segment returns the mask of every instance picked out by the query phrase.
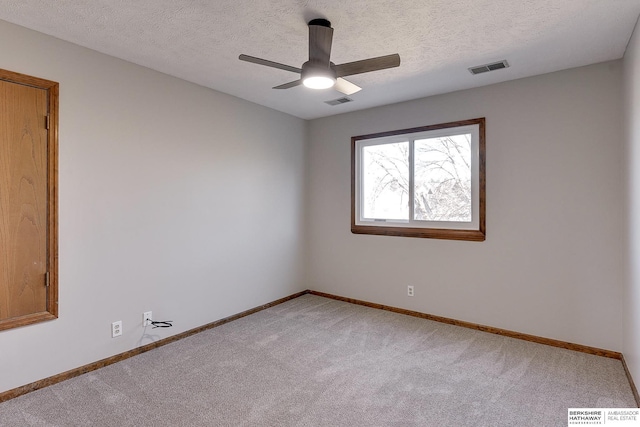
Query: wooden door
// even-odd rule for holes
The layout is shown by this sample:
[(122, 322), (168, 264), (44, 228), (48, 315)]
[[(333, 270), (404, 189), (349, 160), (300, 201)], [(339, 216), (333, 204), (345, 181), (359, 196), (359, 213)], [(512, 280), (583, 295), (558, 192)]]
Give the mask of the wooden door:
[[(57, 259), (56, 188), (56, 142), (57, 132), (51, 129), (51, 100), (57, 108), (57, 83), (50, 82), (0, 70), (0, 147), (0, 330), (57, 317)], [(55, 274), (56, 282), (52, 293), (51, 282)]]

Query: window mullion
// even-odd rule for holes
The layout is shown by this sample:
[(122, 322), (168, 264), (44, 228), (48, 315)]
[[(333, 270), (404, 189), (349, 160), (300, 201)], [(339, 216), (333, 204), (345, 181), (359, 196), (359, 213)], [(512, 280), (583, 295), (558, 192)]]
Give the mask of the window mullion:
[(414, 219), (414, 196), (415, 198), (414, 189), (415, 185), (414, 184), (414, 139), (412, 138), (408, 140), (409, 148), (408, 146), (409, 178), (409, 193), (408, 197), (409, 209), (409, 224), (413, 223)]

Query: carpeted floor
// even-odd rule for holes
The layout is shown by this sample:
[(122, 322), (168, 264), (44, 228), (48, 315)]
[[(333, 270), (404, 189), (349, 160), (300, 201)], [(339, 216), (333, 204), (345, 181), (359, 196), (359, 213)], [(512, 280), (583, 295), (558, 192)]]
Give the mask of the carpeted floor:
[(568, 407), (635, 407), (635, 401), (620, 361), (546, 346), (309, 295), (305, 295), (288, 302), (107, 367), (0, 404), (0, 426), (10, 426), (397, 426), (566, 426)]

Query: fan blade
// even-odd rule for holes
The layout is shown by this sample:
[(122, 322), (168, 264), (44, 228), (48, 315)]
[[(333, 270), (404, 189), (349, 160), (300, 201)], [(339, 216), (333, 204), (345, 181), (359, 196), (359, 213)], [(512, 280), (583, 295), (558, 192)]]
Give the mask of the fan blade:
[(389, 55), (346, 63), (334, 66), (337, 76), (338, 77), (342, 77), (379, 70), (396, 67), (400, 66), (400, 56), (396, 54)]
[(329, 21), (322, 19), (309, 21), (309, 61), (311, 62), (329, 66), (331, 49), (332, 45), (333, 28), (330, 27)]
[(279, 69), (296, 73), (300, 74), (302, 71), (301, 69), (283, 64), (259, 58), (241, 54), (239, 57), (240, 60), (257, 64)]
[(358, 86), (342, 78), (337, 78), (336, 83), (333, 88), (346, 95), (350, 95), (357, 92), (361, 90), (362, 89)]
[(286, 83), (272, 88), (275, 89), (286, 89), (294, 87), (299, 85), (302, 84), (302, 79)]

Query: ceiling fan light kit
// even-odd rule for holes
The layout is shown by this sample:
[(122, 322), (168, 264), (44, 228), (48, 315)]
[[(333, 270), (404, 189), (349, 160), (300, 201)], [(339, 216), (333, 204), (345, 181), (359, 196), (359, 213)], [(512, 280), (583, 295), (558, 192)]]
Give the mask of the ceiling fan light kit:
[(299, 68), (242, 54), (238, 56), (240, 60), (300, 74), (300, 79), (274, 87), (274, 89), (286, 89), (301, 85), (313, 89), (327, 89), (333, 87), (338, 91), (346, 95), (350, 95), (362, 89), (342, 77), (400, 66), (400, 58), (398, 54), (394, 54), (337, 65), (330, 61), (330, 57), (332, 42), (333, 30), (329, 21), (325, 19), (315, 19), (308, 22), (309, 32), (309, 60)]
[(330, 77), (326, 76), (310, 76), (303, 79), (303, 84), (307, 87), (313, 89), (325, 89), (330, 88), (334, 86), (336, 80)]
[(337, 79), (335, 70), (325, 67), (320, 64), (315, 65), (310, 63), (310, 61), (303, 64), (301, 75), (303, 85), (312, 89), (326, 89), (334, 86)]

